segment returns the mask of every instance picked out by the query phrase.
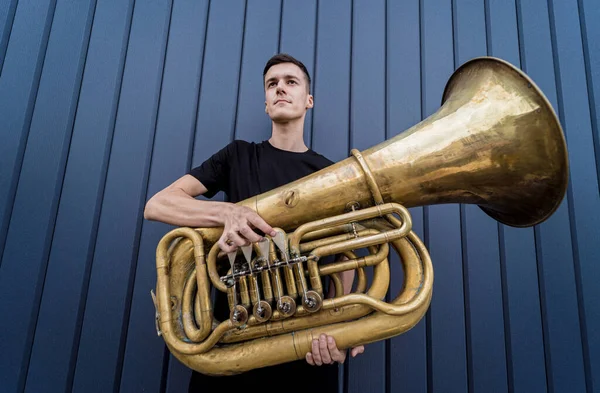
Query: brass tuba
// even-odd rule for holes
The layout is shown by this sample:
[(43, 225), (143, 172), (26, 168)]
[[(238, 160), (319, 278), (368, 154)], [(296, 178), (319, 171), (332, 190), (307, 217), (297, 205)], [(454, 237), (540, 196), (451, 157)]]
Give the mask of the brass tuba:
[[(493, 219), (510, 226), (523, 227), (539, 224), (552, 215), (563, 199), (568, 181), (568, 156), (563, 131), (551, 104), (528, 76), (507, 62), (490, 56), (471, 59), (455, 71), (447, 83), (439, 110), (420, 123), (386, 141), (361, 152), (353, 148), (349, 157), (313, 174), (239, 203), (254, 210), (278, 231), (276, 236), (243, 248), (232, 255), (223, 254), (217, 244), (223, 228), (176, 228), (162, 238), (156, 249), (157, 278), (155, 302), (157, 330), (174, 356), (191, 369), (210, 375), (228, 375), (305, 358), (313, 339), (324, 333), (334, 336), (339, 348), (344, 349), (393, 337), (410, 329), (420, 321), (430, 305), (434, 275), (430, 257), (424, 244), (412, 231), (410, 207), (447, 203), (476, 204)], [(386, 302), (390, 281), (390, 245), (398, 255), (403, 271), (403, 288), (392, 301)], [(227, 292), (231, 311), (228, 320), (214, 319), (211, 295), (212, 290)], [(354, 290), (344, 295), (339, 273), (353, 269), (357, 272)], [(336, 295), (327, 297), (322, 283), (325, 276), (330, 276)], [(345, 259), (323, 265), (323, 257), (343, 254)]]

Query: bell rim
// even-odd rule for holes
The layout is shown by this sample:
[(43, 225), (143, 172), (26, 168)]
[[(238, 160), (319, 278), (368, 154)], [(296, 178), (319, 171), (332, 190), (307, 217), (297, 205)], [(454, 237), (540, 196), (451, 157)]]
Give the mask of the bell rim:
[[(479, 208), (492, 218), (506, 225), (513, 227), (522, 228), (534, 226), (542, 223), (552, 216), (559, 208), (566, 196), (568, 187), (570, 170), (568, 147), (563, 127), (557, 114), (553, 106), (545, 94), (532, 78), (528, 76), (525, 72), (511, 63), (501, 58), (490, 56), (480, 56), (471, 59), (465, 62), (456, 68), (446, 83), (442, 96), (441, 105), (445, 103), (448, 98), (448, 94), (453, 81), (466, 67), (471, 67), (476, 63), (487, 62), (494, 62), (505, 66), (525, 80), (535, 91), (554, 121), (555, 126), (554, 128), (559, 135), (560, 145), (562, 149), (562, 162), (565, 169), (562, 181), (556, 192), (556, 198), (553, 205), (542, 214), (533, 214), (526, 216), (512, 216), (514, 220), (507, 219), (511, 216), (479, 205)], [(557, 152), (557, 156), (561, 155)]]

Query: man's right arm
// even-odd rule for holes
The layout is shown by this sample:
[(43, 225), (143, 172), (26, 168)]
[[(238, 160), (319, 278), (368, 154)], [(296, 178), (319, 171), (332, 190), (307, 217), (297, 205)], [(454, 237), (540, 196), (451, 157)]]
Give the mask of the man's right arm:
[(204, 194), (207, 190), (205, 186), (191, 175), (186, 174), (164, 189), (155, 194), (146, 204), (144, 212), (144, 218), (148, 220), (164, 222), (172, 225), (194, 227), (211, 227), (223, 225), (223, 211), (227, 209), (231, 204), (227, 202), (211, 201), (205, 201), (196, 199), (197, 196)]
[[(197, 227), (224, 227), (224, 232), (218, 243), (225, 253), (235, 250), (237, 246), (242, 246), (251, 242), (258, 242), (262, 238), (252, 230), (256, 227), (266, 234), (275, 235), (274, 230), (255, 212), (251, 209), (227, 202), (198, 200), (196, 197), (205, 193), (207, 189), (201, 182), (191, 175), (186, 174), (167, 187), (160, 191), (147, 201), (144, 211), (144, 218), (153, 221), (158, 221), (178, 226)], [(227, 240), (231, 240), (231, 244), (227, 244)]]

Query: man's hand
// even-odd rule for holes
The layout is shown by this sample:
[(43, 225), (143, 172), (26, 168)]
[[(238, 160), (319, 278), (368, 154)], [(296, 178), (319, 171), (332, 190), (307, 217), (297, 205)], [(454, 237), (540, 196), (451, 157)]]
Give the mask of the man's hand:
[[(335, 340), (332, 336), (328, 336), (322, 333), (319, 340), (313, 340), (312, 345), (312, 352), (307, 353), (306, 360), (310, 365), (316, 365), (320, 366), (323, 364), (332, 364), (333, 362), (344, 363), (346, 356), (346, 351), (340, 351), (337, 347)], [(354, 357), (364, 352), (364, 346), (362, 345), (351, 349), (351, 356)]]
[(234, 251), (239, 247), (247, 245), (254, 242), (258, 242), (262, 240), (262, 236), (254, 231), (255, 227), (264, 233), (273, 236), (277, 235), (274, 229), (269, 225), (254, 211), (247, 207), (231, 204), (223, 213), (224, 230), (221, 237), (218, 242), (221, 249), (226, 253)]

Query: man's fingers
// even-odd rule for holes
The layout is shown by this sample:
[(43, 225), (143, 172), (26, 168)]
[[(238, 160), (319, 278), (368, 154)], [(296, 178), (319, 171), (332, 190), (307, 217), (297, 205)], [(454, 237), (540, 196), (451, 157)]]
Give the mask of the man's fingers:
[(253, 214), (255, 215), (251, 215), (248, 219), (249, 222), (264, 233), (271, 236), (275, 236), (276, 235), (276, 231), (268, 224), (257, 214)]
[(262, 237), (256, 233), (248, 226), (245, 226), (241, 228), (239, 232), (243, 237), (249, 241), (249, 242), (254, 243), (258, 242), (262, 240)]
[(237, 245), (236, 245), (232, 242), (228, 242), (226, 236), (222, 236), (218, 242), (218, 244), (220, 248), (223, 252), (228, 253), (235, 251), (237, 249)]
[(248, 244), (248, 241), (240, 236), (236, 231), (227, 231), (226, 234), (226, 238), (231, 242), (227, 242), (227, 240), (224, 240), (228, 243), (232, 243), (237, 246), (240, 247), (244, 246)]
[(235, 251), (236, 249), (237, 251), (237, 246), (234, 245), (230, 246), (223, 243), (219, 243), (219, 246), (222, 251), (227, 254)]
[(364, 347), (365, 346), (361, 345), (360, 346), (352, 348), (351, 352), (351, 356), (354, 357), (355, 357), (359, 354), (365, 353), (364, 352)]
[(313, 360), (316, 365), (321, 366), (322, 364), (322, 359), (320, 354), (319, 341), (319, 340), (314, 339), (312, 342), (312, 356)]
[(240, 247), (246, 245), (248, 242), (240, 236), (236, 231), (226, 227), (218, 243), (220, 248), (225, 252), (228, 253), (232, 252), (236, 250)]
[(338, 349), (335, 340), (332, 336), (327, 337), (328, 343), (328, 348), (332, 359), (337, 362), (342, 363), (345, 361), (346, 354)]
[(312, 354), (309, 351), (306, 355), (306, 359), (307, 363), (314, 366), (315, 364), (315, 362), (314, 362)]
[(325, 334), (321, 334), (319, 340), (319, 348), (323, 364), (328, 364), (332, 363), (332, 358), (331, 358)]

